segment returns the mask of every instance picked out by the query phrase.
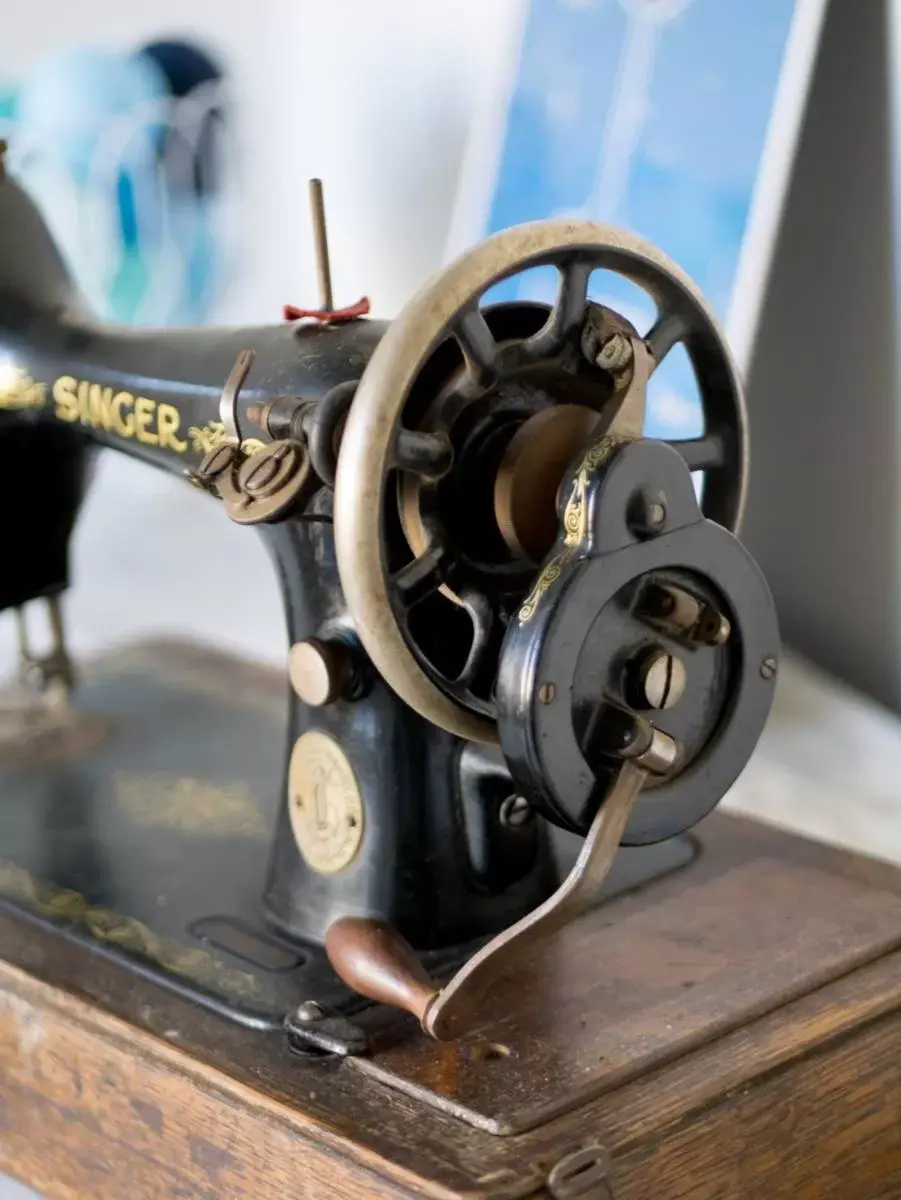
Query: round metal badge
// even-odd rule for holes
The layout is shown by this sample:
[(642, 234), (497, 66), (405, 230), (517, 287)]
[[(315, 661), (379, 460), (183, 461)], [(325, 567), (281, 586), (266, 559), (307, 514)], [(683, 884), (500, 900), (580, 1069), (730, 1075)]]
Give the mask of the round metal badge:
[(311, 867), (322, 874), (335, 874), (348, 866), (357, 854), (364, 833), (364, 812), (361, 794), (350, 762), (339, 744), (329, 736), (319, 731), (308, 731), (297, 740), (291, 758), (289, 772), (289, 811), (292, 827), (300, 852)]

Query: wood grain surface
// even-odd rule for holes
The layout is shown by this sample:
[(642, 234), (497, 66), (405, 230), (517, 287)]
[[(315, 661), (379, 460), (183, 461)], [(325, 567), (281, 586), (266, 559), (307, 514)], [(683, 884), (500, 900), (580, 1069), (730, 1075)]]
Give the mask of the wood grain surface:
[(483, 999), (486, 1018), (474, 1037), (450, 1044), (408, 1038), (352, 1065), (491, 1132), (509, 1134), (533, 1128), (730, 1031), (901, 946), (901, 896), (776, 856), (736, 863), (703, 861), (696, 866), (653, 886), (654, 903), (649, 905), (647, 893), (618, 900), (572, 924), (523, 963)]
[[(76, 948), (4, 918), (0, 927), (0, 1163), (0, 1167), (59, 1200), (129, 1200), (243, 1198), (478, 1197), (500, 1200), (545, 1195), (548, 1171), (561, 1157), (585, 1145), (602, 1145), (611, 1155), (609, 1190), (615, 1200), (887, 1200), (901, 1196), (901, 950), (888, 950), (762, 1013), (628, 1077), (582, 1104), (515, 1136), (497, 1136), (352, 1065), (292, 1058), (279, 1035), (251, 1033), (138, 980), (123, 989), (114, 966), (97, 959), (89, 978), (79, 971)], [(832, 880), (880, 896), (901, 895), (901, 876), (891, 867), (806, 843), (735, 818), (713, 817), (702, 826), (704, 872), (715, 875), (740, 863), (777, 862), (785, 878), (801, 879), (815, 892)], [(595, 917), (597, 936), (623, 912), (652, 912), (668, 896), (697, 894), (700, 865), (606, 908)], [(435, 1050), (403, 1020), (386, 1024), (374, 1013), (371, 1026), (383, 1046), (401, 1047), (413, 1064), (427, 1062)], [(581, 979), (593, 1023), (601, 993), (589, 986), (603, 975), (603, 961), (585, 952), (567, 959), (548, 956), (547, 968)], [(561, 1030), (532, 1052), (536, 1087), (555, 1072), (557, 1050), (565, 1035), (577, 1041), (580, 1017), (571, 1008), (560, 1012)], [(741, 917), (747, 927), (765, 899), (756, 883)], [(526, 1010), (542, 1000), (521, 990), (504, 1001)], [(633, 949), (650, 971), (660, 947)], [(503, 1078), (510, 1057), (485, 1062)], [(40, 982), (51, 966), (59, 987)]]

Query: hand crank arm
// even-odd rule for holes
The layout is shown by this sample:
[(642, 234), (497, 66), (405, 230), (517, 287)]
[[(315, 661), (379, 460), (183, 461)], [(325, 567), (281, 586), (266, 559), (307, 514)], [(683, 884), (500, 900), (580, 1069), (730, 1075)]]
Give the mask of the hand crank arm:
[(371, 919), (347, 917), (331, 924), (324, 945), (335, 972), (354, 990), (375, 1001), (404, 1009), (416, 1016), (425, 1032), (438, 1040), (455, 1040), (468, 1032), (483, 1011), (480, 1006), (484, 994), (528, 945), (555, 932), (590, 907), (597, 899), (612, 866), (631, 811), (648, 771), (628, 760), (620, 768), (614, 784), (592, 824), (573, 869), (559, 888), (540, 906), (488, 942), (456, 974), (442, 990), (435, 986), (409, 944), (387, 924)]

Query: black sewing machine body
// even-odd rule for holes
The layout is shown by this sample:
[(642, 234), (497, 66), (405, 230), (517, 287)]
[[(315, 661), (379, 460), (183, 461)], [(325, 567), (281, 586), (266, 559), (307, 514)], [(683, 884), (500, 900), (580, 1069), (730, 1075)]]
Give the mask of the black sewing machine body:
[[(39, 216), (21, 190), (8, 181), (0, 187), (1, 351), (20, 370), (18, 402), (31, 393), (29, 406), (0, 414), (0, 453), (10, 462), (1, 484), (16, 519), (9, 524), (3, 556), (11, 566), (0, 583), (0, 609), (59, 593), (69, 585), (68, 552), (70, 539), (97, 446), (109, 446), (179, 475), (196, 466), (222, 433), (218, 422), (221, 388), (240, 350), (254, 349), (260, 367), (242, 398), (244, 408), (275, 396), (301, 396), (315, 403), (341, 382), (359, 378), (386, 324), (365, 320), (324, 329), (282, 326), (173, 333), (109, 330), (92, 325)], [(344, 604), (334, 554), (329, 493), (313, 495), (304, 512), (275, 526), (261, 526), (286, 604), (286, 646), (314, 636), (344, 639), (359, 663), (361, 699), (317, 709), (304, 705), (288, 687), (288, 726), (281, 733), (285, 763), (300, 734), (318, 728), (340, 741), (365, 794), (366, 838), (354, 870), (327, 876), (311, 870), (298, 852), (285, 805), (267, 806), (266, 819), (275, 821), (264, 909), (274, 928), (289, 938), (320, 944), (334, 912), (376, 913), (390, 919), (422, 950), (460, 946), (502, 927), (544, 897), (557, 879), (541, 824), (505, 828), (496, 815), (513, 786), (499, 757), (481, 756), (413, 712), (366, 666)], [(166, 769), (166, 751), (162, 746), (157, 769)]]
[[(243, 355), (245, 368), (232, 397), (232, 414), (246, 434), (227, 453), (246, 455), (282, 438), (306, 440), (314, 463), (285, 511), (259, 523), (285, 602), (286, 648), (314, 644), (341, 660), (326, 701), (303, 702), (296, 683), (273, 708), (242, 675), (184, 654), (192, 669), (173, 672), (170, 650), (85, 682), (82, 702), (146, 727), (139, 744), (113, 720), (104, 734), (64, 737), (56, 725), (57, 753), (0, 750), (0, 768), (8, 766), (4, 796), (19, 789), (31, 816), (7, 815), (0, 901), (31, 920), (250, 1023), (278, 1023), (299, 1001), (312, 1000), (346, 1013), (362, 1002), (333, 975), (322, 949), (329, 927), (345, 916), (386, 923), (445, 975), (479, 943), (523, 918), (549, 897), (569, 868), (580, 843), (534, 817), (542, 804), (541, 743), (514, 755), (523, 767), (515, 783), (500, 748), (427, 720), (386, 683), (347, 604), (335, 544), (333, 491), (336, 448), (354, 393), (390, 323), (369, 320), (245, 329), (162, 331), (106, 329), (87, 315), (40, 217), (21, 189), (8, 178), (0, 183), (0, 494), (13, 518), (5, 523), (0, 611), (58, 595), (69, 585), (69, 543), (97, 447), (111, 447), (199, 483), (229, 437), (222, 411), (223, 385)], [(543, 358), (517, 364), (513, 382), (495, 387), (492, 406), (453, 426), (453, 460), (464, 464), (449, 507), (483, 501), (481, 479), (497, 472), (511, 432), (573, 398), (584, 407), (572, 450), (584, 443), (585, 402), (600, 406), (616, 398), (618, 366), (602, 373), (585, 361), (577, 328), (551, 376)], [(458, 627), (465, 609), (480, 627), (471, 581), (495, 588), (506, 626), (565, 584), (587, 548), (607, 539), (614, 550), (635, 540), (625, 508), (621, 533), (596, 516), (582, 526), (582, 551), (568, 534), (562, 553), (548, 559), (531, 598), (515, 617), (545, 552), (528, 562), (500, 545), (496, 532), (441, 578), (464, 598), (446, 617), (419, 623), (417, 661), (458, 662), (443, 674), (466, 673)], [(224, 810), (188, 830), (175, 819), (122, 829), (122, 788), (167, 772), (214, 781), (200, 800), (226, 795)], [(724, 681), (761, 694), (752, 702), (748, 738), (756, 739), (772, 690), (747, 660), (750, 646), (774, 644), (774, 625), (764, 604), (759, 630), (742, 629), (745, 659), (722, 659), (719, 634), (698, 636), (696, 659), (710, 658), (710, 684), (722, 705)], [(442, 447), (428, 431), (433, 395), (451, 396), (470, 360), (465, 338), (462, 355), (436, 342), (413, 392), (425, 431), (399, 450), (401, 468)], [(743, 453), (742, 433), (731, 428), (729, 403), (714, 393), (712, 427), (718, 438), (704, 508), (728, 525), (740, 506), (724, 480)], [(546, 305), (510, 304), (484, 309), (485, 325), (499, 347), (542, 347), (555, 318)], [(691, 861), (691, 843), (673, 838), (620, 856), (607, 890), (621, 890)], [(552, 641), (547, 603), (535, 637), (509, 638), (508, 723), (535, 700), (522, 672)], [(623, 468), (619, 472), (677, 472), (669, 520), (674, 538), (703, 519), (677, 455)], [(618, 692), (624, 667), (604, 649), (580, 684), (586, 714), (596, 689)], [(496, 711), (494, 675), (484, 669), (470, 674), (465, 697), (479, 723)], [(584, 467), (558, 484), (580, 490), (580, 513), (603, 503), (604, 477)], [(394, 569), (411, 542), (402, 487), (399, 516), (389, 519), (384, 556)], [(722, 603), (722, 592), (706, 586), (688, 597), (698, 610), (674, 637), (684, 642)], [(720, 720), (705, 697), (683, 731), (700, 746)], [(251, 803), (252, 840), (236, 826), (227, 788), (237, 780)], [(570, 814), (550, 797), (551, 821), (585, 835), (592, 813)], [(688, 821), (656, 833), (654, 816), (624, 840), (644, 844), (680, 831)], [(312, 794), (304, 819), (290, 815), (299, 780)], [(694, 346), (702, 363), (714, 359), (706, 326)], [(265, 870), (259, 827), (272, 830)], [(169, 871), (184, 876), (185, 887), (159, 883)], [(608, 771), (621, 749), (599, 747)], [(492, 424), (499, 412), (508, 422), (502, 439)], [(158, 912), (151, 896), (175, 897)], [(716, 800), (702, 798), (695, 819)], [(492, 633), (490, 654), (504, 654)], [(167, 711), (177, 726), (159, 725)], [(664, 755), (655, 741), (647, 757)]]

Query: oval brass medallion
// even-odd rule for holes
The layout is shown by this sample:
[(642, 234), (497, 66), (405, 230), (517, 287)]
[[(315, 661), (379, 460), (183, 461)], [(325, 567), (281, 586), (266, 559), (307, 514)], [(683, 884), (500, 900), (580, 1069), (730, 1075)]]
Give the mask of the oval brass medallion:
[(297, 740), (292, 754), (289, 773), (289, 810), (293, 831), (301, 853), (310, 866), (324, 874), (333, 874), (345, 868), (355, 857), (363, 837), (364, 815), (362, 799), (352, 767), (340, 745), (328, 735), (318, 731), (308, 731)]

